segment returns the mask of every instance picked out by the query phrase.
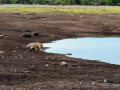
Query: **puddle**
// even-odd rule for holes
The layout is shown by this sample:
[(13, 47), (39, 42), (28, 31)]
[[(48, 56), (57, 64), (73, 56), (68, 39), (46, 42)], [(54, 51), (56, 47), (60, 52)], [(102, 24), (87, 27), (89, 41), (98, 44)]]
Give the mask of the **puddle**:
[(59, 53), (64, 54), (69, 53), (73, 54), (69, 57), (74, 57), (79, 58), (93, 60), (98, 60), (104, 62), (115, 64), (119, 64), (120, 66), (120, 38), (114, 37), (116, 38), (85, 38), (71, 39), (67, 39), (56, 41), (55, 41), (52, 43), (44, 44), (45, 47), (50, 47), (50, 48), (45, 50), (46, 52)]

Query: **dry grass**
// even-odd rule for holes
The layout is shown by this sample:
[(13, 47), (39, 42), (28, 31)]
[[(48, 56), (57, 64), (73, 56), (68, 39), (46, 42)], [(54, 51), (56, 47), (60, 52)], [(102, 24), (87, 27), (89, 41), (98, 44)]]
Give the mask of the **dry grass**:
[(52, 12), (56, 13), (54, 12), (61, 13), (91, 13), (95, 14), (110, 13), (120, 13), (120, 7), (118, 6), (57, 6), (41, 5), (1, 5), (0, 8), (0, 12), (11, 12), (15, 13), (13, 12), (26, 13), (35, 13), (48, 12)]

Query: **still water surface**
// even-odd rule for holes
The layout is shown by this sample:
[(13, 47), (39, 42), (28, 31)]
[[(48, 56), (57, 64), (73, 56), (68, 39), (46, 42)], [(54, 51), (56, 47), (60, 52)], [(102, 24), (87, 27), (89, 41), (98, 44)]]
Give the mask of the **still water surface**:
[(70, 53), (72, 54), (71, 57), (82, 58), (82, 59), (97, 60), (104, 62), (115, 64), (119, 64), (120, 66), (120, 38), (116, 37), (114, 38), (85, 38), (71, 39), (67, 39), (56, 41), (55, 41), (52, 43), (44, 44), (45, 47), (51, 47), (48, 49), (46, 49), (46, 52), (59, 53), (63, 54)]

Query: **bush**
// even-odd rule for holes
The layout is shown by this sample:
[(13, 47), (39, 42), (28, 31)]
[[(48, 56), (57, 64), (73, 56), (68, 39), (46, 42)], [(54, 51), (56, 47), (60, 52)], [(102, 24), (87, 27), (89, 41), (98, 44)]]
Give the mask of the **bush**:
[(53, 3), (56, 5), (58, 5), (62, 4), (62, 1), (61, 0), (57, 0)]

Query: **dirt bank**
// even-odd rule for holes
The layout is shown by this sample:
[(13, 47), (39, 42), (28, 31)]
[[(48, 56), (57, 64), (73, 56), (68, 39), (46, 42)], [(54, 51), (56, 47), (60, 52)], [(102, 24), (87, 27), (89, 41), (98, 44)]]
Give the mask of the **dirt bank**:
[[(31, 42), (38, 42), (45, 43), (50, 42), (54, 40), (58, 40), (67, 38), (80, 37), (88, 37), (101, 36), (99, 37), (108, 36), (120, 36), (120, 14), (106, 14), (102, 15), (84, 14), (69, 14), (47, 13), (39, 13), (41, 14), (27, 13), (23, 14), (17, 13), (0, 13), (0, 69), (0, 90), (39, 90), (37, 89), (44, 90), (114, 90), (120, 90), (120, 65), (116, 65), (105, 63), (100, 62), (96, 60), (90, 61), (91, 60), (86, 60), (75, 58), (69, 58), (64, 55), (60, 54), (48, 53), (43, 51), (33, 50), (27, 50), (26, 45)], [(59, 64), (63, 61), (68, 62), (68, 65), (62, 66)], [(38, 32), (40, 36), (29, 36), (34, 32)], [(28, 34), (28, 36), (23, 37), (23, 34)]]

